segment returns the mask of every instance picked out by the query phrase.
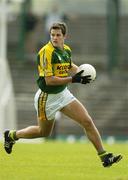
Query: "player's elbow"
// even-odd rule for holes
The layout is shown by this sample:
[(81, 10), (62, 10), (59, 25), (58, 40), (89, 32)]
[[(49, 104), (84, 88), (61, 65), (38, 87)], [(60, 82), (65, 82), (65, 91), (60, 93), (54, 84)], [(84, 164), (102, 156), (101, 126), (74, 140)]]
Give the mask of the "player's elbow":
[(45, 77), (46, 86), (47, 85), (54, 85), (54, 80), (53, 76), (49, 76), (51, 77)]

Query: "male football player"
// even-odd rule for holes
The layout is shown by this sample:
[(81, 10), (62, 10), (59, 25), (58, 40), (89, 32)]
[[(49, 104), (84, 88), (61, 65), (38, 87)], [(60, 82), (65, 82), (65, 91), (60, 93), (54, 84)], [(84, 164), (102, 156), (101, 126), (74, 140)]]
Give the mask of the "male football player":
[(88, 113), (86, 109), (78, 99), (71, 93), (67, 87), (68, 83), (73, 83), (86, 84), (91, 82), (90, 76), (81, 76), (82, 71), (78, 72), (78, 66), (73, 63), (71, 57), (71, 48), (64, 43), (67, 33), (67, 28), (65, 23), (56, 23), (51, 26), (50, 31), (50, 40), (45, 46), (41, 48), (38, 54), (38, 68), (39, 78), (37, 81), (39, 88), (35, 96), (35, 106), (37, 113), (38, 125), (34, 126), (30, 126), (24, 129), (18, 130), (8, 130), (4, 132), (4, 139), (5, 137), (4, 148), (9, 155), (12, 151), (12, 148), (14, 144), (18, 139), (23, 138), (32, 138), (45, 137), (49, 136), (52, 130), (54, 123), (56, 111), (60, 111), (70, 118), (79, 123), (84, 129), (88, 138), (94, 146), (101, 160), (104, 167), (108, 167), (117, 162), (121, 160), (122, 156), (120, 155), (113, 155), (112, 153), (108, 153), (104, 148), (102, 142), (101, 137), (92, 119)]

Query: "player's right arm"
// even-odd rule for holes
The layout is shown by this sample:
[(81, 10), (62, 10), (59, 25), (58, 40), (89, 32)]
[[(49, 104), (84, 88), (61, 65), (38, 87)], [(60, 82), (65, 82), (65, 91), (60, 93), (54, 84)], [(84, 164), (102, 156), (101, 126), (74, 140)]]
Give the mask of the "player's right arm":
[(83, 72), (76, 73), (78, 69), (78, 67), (74, 64), (72, 64), (72, 66), (70, 70), (70, 72), (74, 74), (75, 72), (75, 75), (70, 76), (66, 77), (62, 77), (54, 76), (53, 73), (51, 59), (52, 56), (50, 51), (43, 49), (39, 56), (39, 60), (38, 67), (39, 76), (42, 77), (40, 76), (44, 77), (46, 85), (51, 86), (64, 85), (70, 83), (81, 83), (85, 84), (86, 80), (85, 81), (86, 77), (81, 77), (81, 73)]
[(52, 86), (60, 85), (64, 85), (72, 82), (72, 77), (71, 76), (67, 77), (62, 77), (64, 78), (60, 77), (62, 78), (55, 76), (48, 76), (46, 77), (45, 78), (46, 84), (49, 85), (54, 85)]

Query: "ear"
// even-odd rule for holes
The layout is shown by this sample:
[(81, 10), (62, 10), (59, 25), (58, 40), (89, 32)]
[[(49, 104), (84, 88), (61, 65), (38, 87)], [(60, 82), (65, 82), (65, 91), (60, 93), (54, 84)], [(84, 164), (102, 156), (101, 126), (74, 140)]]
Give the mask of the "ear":
[(68, 34), (64, 35), (64, 39), (68, 39), (68, 35), (66, 35)]

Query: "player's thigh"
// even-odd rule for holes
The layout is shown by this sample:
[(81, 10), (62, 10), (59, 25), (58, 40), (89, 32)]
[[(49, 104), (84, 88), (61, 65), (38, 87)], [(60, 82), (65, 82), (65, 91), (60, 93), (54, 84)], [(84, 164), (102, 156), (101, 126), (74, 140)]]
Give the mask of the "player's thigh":
[(38, 120), (38, 124), (42, 133), (43, 136), (47, 136), (50, 135), (54, 126), (54, 120)]
[(61, 111), (63, 113), (70, 118), (74, 120), (83, 125), (85, 123), (89, 123), (91, 120), (92, 122), (92, 120), (89, 114), (88, 113), (88, 112), (84, 106), (83, 106), (77, 99), (73, 101), (63, 108)]

